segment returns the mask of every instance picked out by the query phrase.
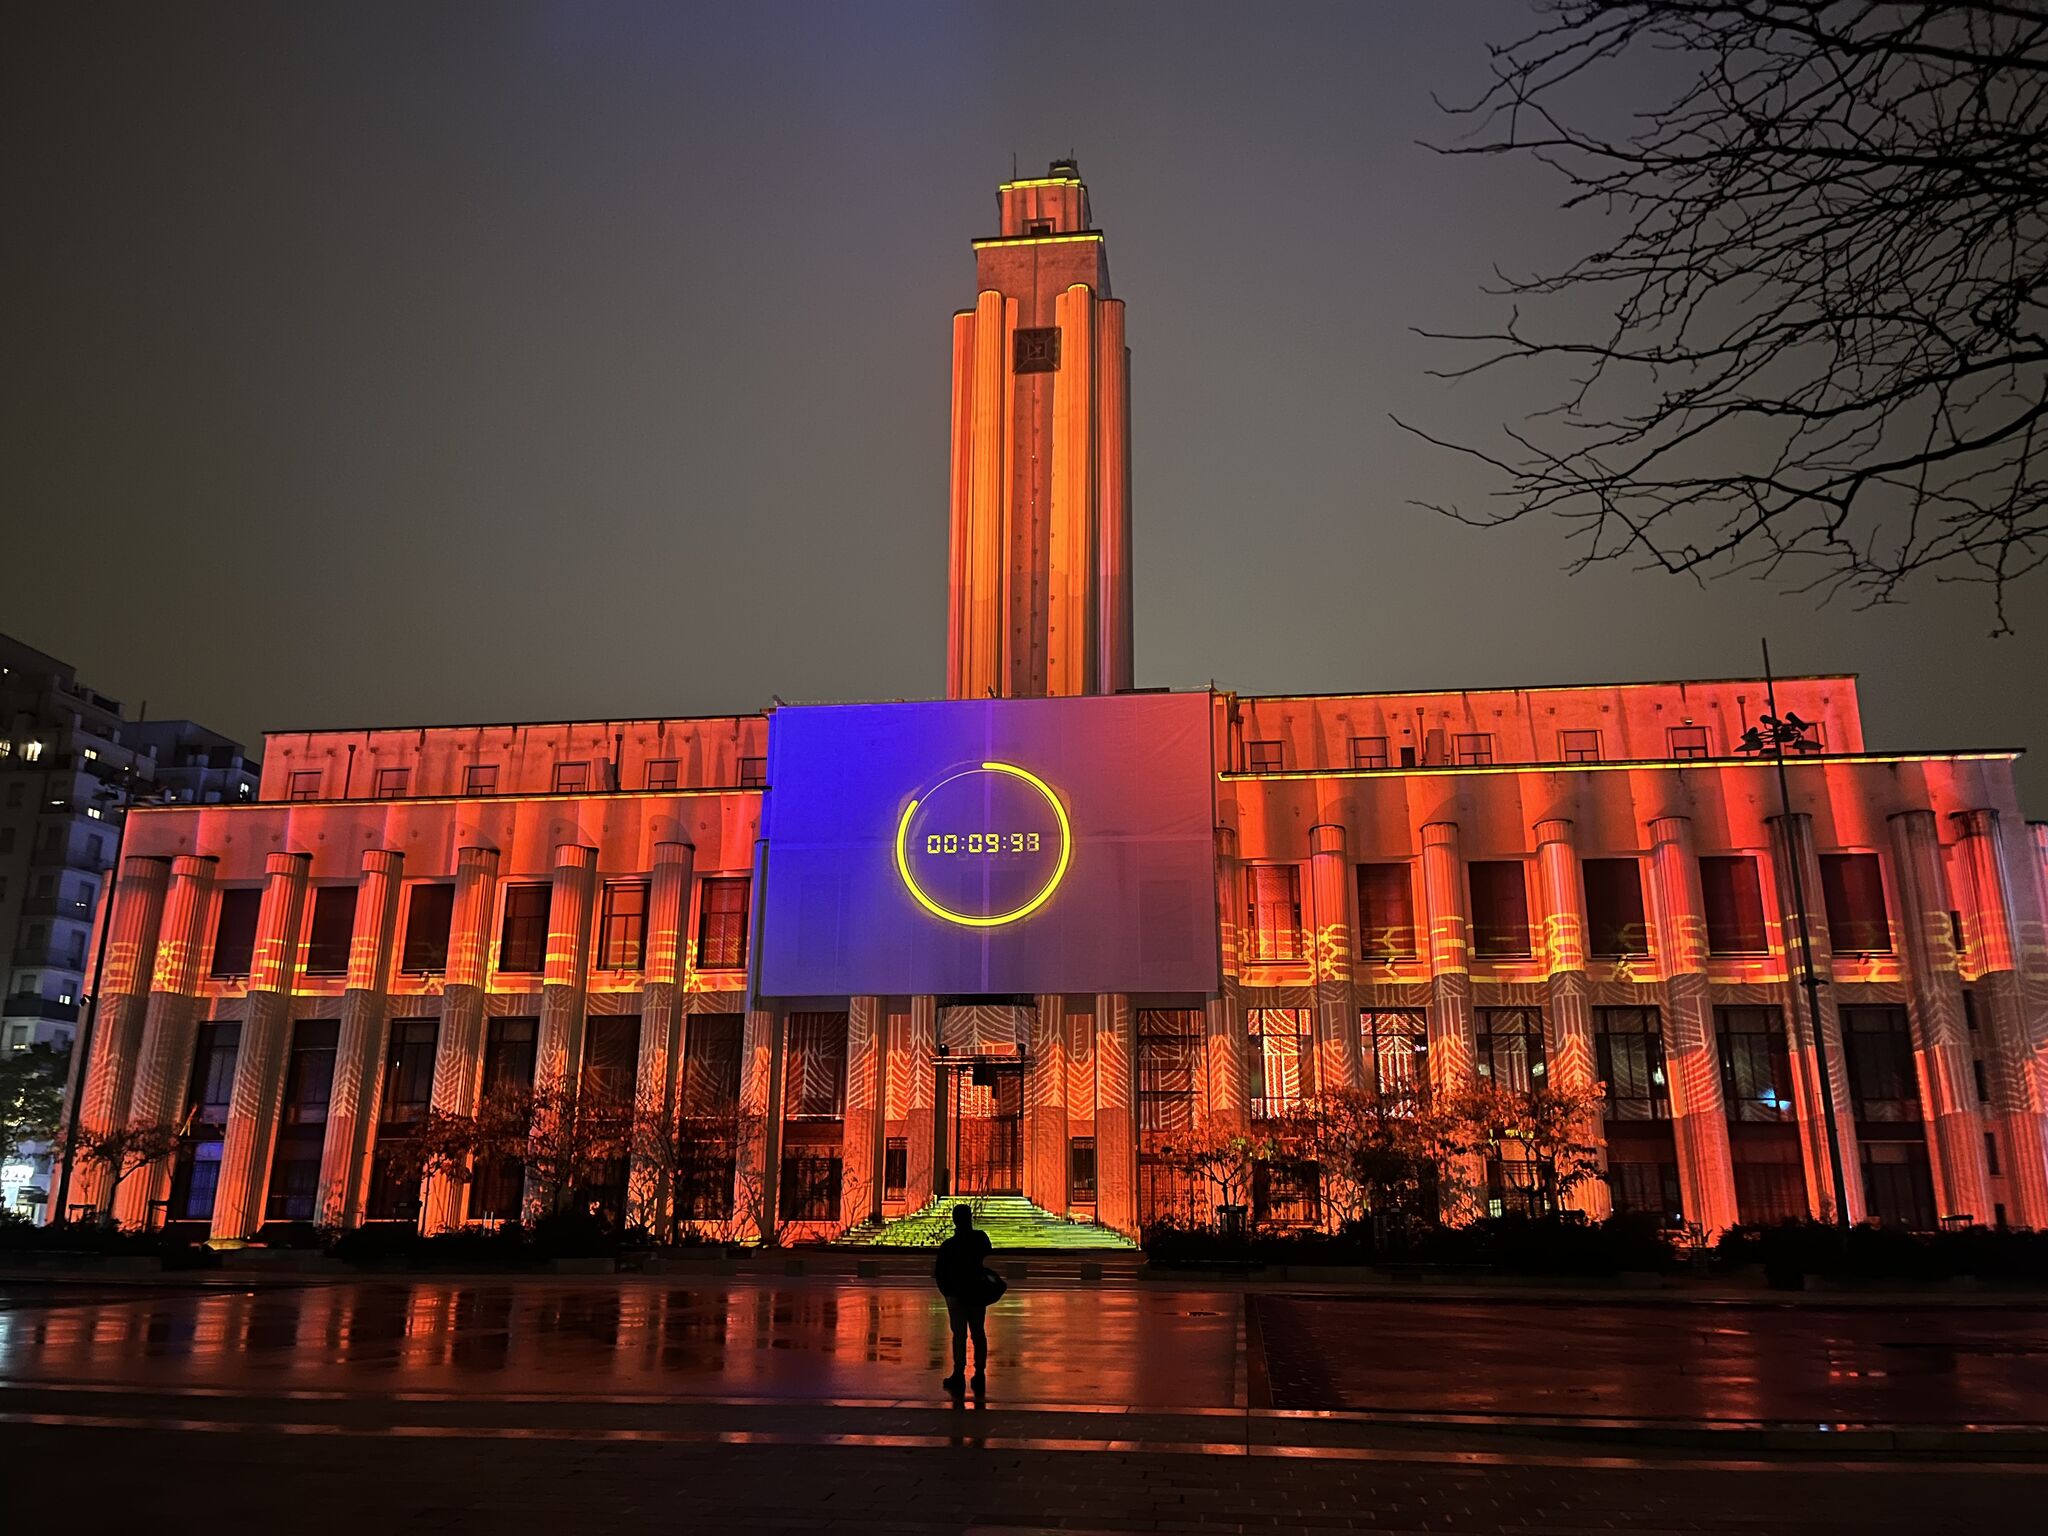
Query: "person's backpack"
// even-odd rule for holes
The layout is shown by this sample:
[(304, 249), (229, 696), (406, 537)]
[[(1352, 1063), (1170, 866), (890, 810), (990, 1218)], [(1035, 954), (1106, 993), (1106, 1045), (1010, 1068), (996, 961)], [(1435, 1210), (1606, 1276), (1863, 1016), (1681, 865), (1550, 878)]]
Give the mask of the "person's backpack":
[(999, 1273), (984, 1266), (979, 1273), (984, 1277), (982, 1283), (984, 1290), (982, 1301), (983, 1306), (991, 1305), (1002, 1297), (1008, 1289), (1007, 1283)]

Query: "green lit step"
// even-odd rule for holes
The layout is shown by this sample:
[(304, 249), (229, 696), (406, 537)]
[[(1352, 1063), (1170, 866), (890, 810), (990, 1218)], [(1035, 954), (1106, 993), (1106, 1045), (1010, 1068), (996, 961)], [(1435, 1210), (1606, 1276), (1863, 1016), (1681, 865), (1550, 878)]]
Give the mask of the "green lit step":
[(987, 1232), (996, 1249), (1031, 1249), (1073, 1251), (1132, 1250), (1137, 1246), (1119, 1232), (1092, 1223), (1069, 1221), (1017, 1195), (937, 1199), (921, 1210), (884, 1223), (863, 1222), (836, 1240), (843, 1246), (898, 1248), (936, 1247), (955, 1230), (951, 1213), (956, 1204), (967, 1203), (975, 1210), (975, 1225)]

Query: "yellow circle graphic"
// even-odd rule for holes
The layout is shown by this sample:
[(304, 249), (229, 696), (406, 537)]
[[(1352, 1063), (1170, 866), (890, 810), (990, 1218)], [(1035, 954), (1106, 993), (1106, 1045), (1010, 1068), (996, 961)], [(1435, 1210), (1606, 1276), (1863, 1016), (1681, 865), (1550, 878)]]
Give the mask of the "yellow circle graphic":
[(1023, 767), (997, 761), (981, 762), (978, 770), (1014, 776), (1036, 789), (1052, 809), (1059, 828), (1059, 849), (1055, 866), (1046, 882), (1028, 901), (1010, 911), (984, 916), (953, 911), (932, 899), (919, 885), (909, 866), (906, 843), (912, 819), (923, 800), (962, 774), (956, 774), (932, 787), (925, 797), (913, 798), (902, 812), (895, 838), (895, 860), (900, 877), (912, 897), (929, 912), (947, 921), (966, 926), (995, 927), (1014, 922), (1037, 910), (1050, 898), (1063, 880), (1072, 856), (1072, 828), (1066, 809), (1049, 785)]

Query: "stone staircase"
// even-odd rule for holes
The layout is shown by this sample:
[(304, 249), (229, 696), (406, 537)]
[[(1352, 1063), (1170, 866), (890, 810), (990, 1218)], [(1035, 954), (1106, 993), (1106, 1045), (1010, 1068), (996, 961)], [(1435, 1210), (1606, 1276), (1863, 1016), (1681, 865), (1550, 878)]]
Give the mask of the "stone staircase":
[(885, 1222), (870, 1220), (855, 1226), (835, 1239), (836, 1246), (897, 1249), (934, 1248), (953, 1232), (952, 1208), (966, 1202), (975, 1210), (975, 1225), (988, 1233), (995, 1250), (1060, 1251), (1133, 1251), (1138, 1246), (1123, 1234), (1097, 1223), (1067, 1219), (1014, 1194), (938, 1198), (920, 1211)]

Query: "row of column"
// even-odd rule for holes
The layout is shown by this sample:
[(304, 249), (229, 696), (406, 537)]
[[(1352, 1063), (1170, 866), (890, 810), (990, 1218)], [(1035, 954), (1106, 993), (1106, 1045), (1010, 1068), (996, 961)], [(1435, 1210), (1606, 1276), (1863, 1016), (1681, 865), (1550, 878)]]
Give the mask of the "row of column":
[[(176, 1124), (184, 1116), (201, 1013), (201, 961), (215, 900), (214, 859), (182, 856), (124, 860), (107, 920), (111, 924), (97, 1006), (97, 1039), (81, 1085), (80, 1123), (89, 1137), (125, 1126), (139, 1132)], [(275, 853), (268, 857), (211, 1226), (214, 1238), (247, 1238), (261, 1227), (279, 1124), (310, 871), (305, 853)], [(362, 860), (322, 1153), (318, 1206), (322, 1222), (341, 1226), (360, 1217), (381, 1108), (403, 863), (397, 851), (369, 850)], [(472, 846), (459, 851), (432, 1100), (434, 1110), (457, 1115), (474, 1112), (481, 1091), (486, 1023), (485, 981), (498, 875), (497, 850)], [(597, 850), (566, 843), (555, 850), (536, 1073), (537, 1098), (544, 1111), (571, 1079), (582, 1056)], [(638, 1088), (642, 1109), (673, 1113), (680, 1051), (685, 917), (695, 851), (688, 843), (666, 842), (656, 846), (645, 940)], [(170, 1158), (142, 1156), (148, 1137), (139, 1134), (135, 1168), (122, 1177), (105, 1162), (74, 1169), (78, 1203), (111, 1212), (124, 1225), (142, 1225), (169, 1190)], [(428, 1181), (423, 1226), (431, 1233), (461, 1224), (464, 1182), (446, 1173)]]

